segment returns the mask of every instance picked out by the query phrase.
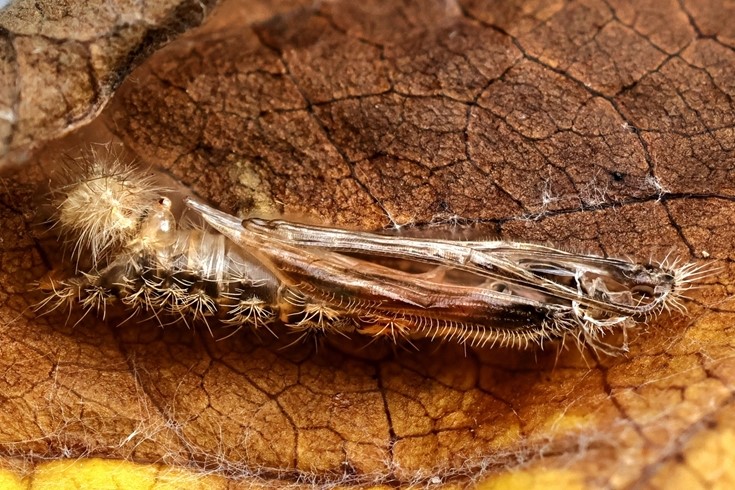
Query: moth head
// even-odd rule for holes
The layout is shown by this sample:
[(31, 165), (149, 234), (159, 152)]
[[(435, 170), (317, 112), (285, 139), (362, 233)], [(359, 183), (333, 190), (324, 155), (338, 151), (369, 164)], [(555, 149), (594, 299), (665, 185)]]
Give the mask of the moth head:
[(133, 164), (123, 162), (119, 156), (107, 146), (89, 148), (79, 157), (66, 163), (61, 183), (52, 191), (52, 199), (56, 209), (54, 219), (62, 235), (72, 244), (72, 253), (77, 259), (88, 258), (94, 266), (138, 234), (144, 217), (158, 201), (160, 192), (152, 177), (139, 171)]

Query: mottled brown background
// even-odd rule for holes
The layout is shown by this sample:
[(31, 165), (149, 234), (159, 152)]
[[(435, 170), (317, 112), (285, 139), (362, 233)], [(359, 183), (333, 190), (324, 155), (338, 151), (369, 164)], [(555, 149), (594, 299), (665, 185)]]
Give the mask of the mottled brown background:
[[(79, 8), (60, 13), (54, 34), (39, 34), (39, 25), (49, 26), (50, 1), (42, 18), (22, 1), (0, 14), (0, 107), (4, 107), (0, 124), (6, 179), (0, 212), (4, 233), (0, 248), (0, 402), (0, 453), (7, 464), (30, 469), (43, 459), (100, 456), (176, 465), (224, 474), (233, 487), (258, 476), (274, 486), (314, 478), (321, 482), (497, 482), (509, 474), (561, 471), (585, 485), (616, 488), (703, 487), (735, 476), (722, 462), (735, 458), (733, 259), (735, 255), (735, 36), (733, 3), (725, 1), (376, 1), (273, 4), (230, 0), (205, 24), (152, 55), (117, 88), (125, 73), (165, 37), (145, 34), (186, 28), (171, 12), (198, 10), (184, 1), (159, 15)], [(665, 316), (632, 334), (630, 354), (614, 358), (551, 348), (541, 352), (419, 344), (419, 350), (379, 344), (364, 349), (341, 341), (284, 347), (290, 340), (241, 334), (217, 342), (204, 330), (86, 320), (73, 327), (78, 313), (37, 318), (25, 308), (38, 297), (26, 291), (28, 282), (42, 276), (58, 254), (32, 223), (40, 182), (45, 182), (60, 154), (88, 141), (120, 141), (142, 161), (164, 171), (223, 210), (234, 213), (284, 214), (312, 221), (362, 229), (434, 224), (437, 233), (454, 233), (452, 222), (472, 223), (474, 233), (549, 243), (566, 249), (647, 260), (671, 254), (720, 268), (693, 296), (688, 315)], [(114, 99), (90, 125), (44, 147), (45, 142), (89, 121), (115, 91)], [(81, 17), (94, 33), (87, 35), (62, 21)]]

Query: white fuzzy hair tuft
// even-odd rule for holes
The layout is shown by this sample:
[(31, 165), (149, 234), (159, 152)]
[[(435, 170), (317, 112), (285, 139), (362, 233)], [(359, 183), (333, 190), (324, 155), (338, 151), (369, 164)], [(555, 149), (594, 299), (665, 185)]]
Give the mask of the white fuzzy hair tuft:
[(142, 219), (157, 201), (161, 190), (155, 183), (153, 176), (140, 171), (133, 163), (122, 161), (122, 151), (111, 145), (94, 145), (82, 151), (80, 156), (67, 162), (63, 170), (63, 182), (54, 190), (52, 199), (56, 209), (54, 220), (71, 244), (72, 254), (78, 260), (84, 254), (88, 254), (94, 266), (137, 233)]

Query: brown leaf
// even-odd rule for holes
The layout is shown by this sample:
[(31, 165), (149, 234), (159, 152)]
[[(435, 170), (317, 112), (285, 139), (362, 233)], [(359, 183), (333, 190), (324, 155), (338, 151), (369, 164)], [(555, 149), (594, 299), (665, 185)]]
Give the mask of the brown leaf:
[[(211, 26), (154, 54), (123, 83), (108, 109), (73, 140), (118, 138), (142, 160), (166, 172), (221, 209), (233, 213), (282, 213), (333, 225), (368, 229), (460, 219), (504, 238), (549, 243), (565, 249), (645, 260), (671, 255), (712, 264), (719, 271), (691, 293), (687, 315), (667, 314), (632, 333), (630, 354), (616, 357), (565, 350), (466, 349), (423, 342), (417, 346), (364, 345), (335, 338), (319, 346), (244, 333), (216, 342), (204, 328), (156, 327), (154, 322), (124, 325), (71, 315), (18, 315), (36, 298), (25, 286), (44, 274), (55, 249), (35, 242), (28, 221), (37, 184), (69, 139), (45, 150), (37, 164), (13, 176), (3, 202), (2, 281), (2, 447), (7, 461), (33, 465), (46, 458), (97, 456), (164, 463), (252, 483), (256, 474), (271, 486), (297, 481), (425, 483), (486, 481), (488, 486), (592, 487), (669, 487), (735, 480), (729, 462), (735, 449), (733, 386), (735, 379), (733, 282), (735, 250), (735, 120), (735, 56), (725, 3), (664, 0), (541, 2), (338, 1), (262, 15), (254, 25), (245, 17), (212, 19)], [(249, 4), (234, 1), (223, 7), (230, 16)]]

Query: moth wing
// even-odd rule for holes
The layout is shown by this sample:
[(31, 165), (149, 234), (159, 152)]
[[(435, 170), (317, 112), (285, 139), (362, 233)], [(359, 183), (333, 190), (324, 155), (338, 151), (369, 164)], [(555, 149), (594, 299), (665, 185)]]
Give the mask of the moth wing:
[[(661, 269), (620, 260), (570, 253), (539, 245), (516, 242), (486, 241), (463, 242), (432, 239), (388, 236), (379, 234), (256, 219), (240, 220), (196, 201), (188, 200), (187, 205), (201, 214), (207, 222), (234, 241), (269, 256), (266, 260), (271, 262), (290, 249), (295, 249), (273, 263), (273, 269), (293, 269), (294, 263), (306, 261), (313, 266), (310, 270), (304, 266), (298, 279), (304, 283), (311, 281), (310, 276), (319, 270), (323, 278), (328, 270), (330, 281), (337, 289), (365, 295), (366, 291), (378, 292), (402, 303), (403, 307), (446, 308), (446, 303), (467, 308), (466, 298), (482, 298), (481, 303), (493, 306), (523, 305), (543, 309), (578, 309), (583, 317), (604, 319), (612, 316), (623, 317), (649, 313), (662, 305), (673, 288), (674, 277)], [(386, 257), (441, 267), (451, 272), (440, 277), (423, 277), (396, 269), (387, 270), (381, 263)], [(345, 252), (368, 257), (365, 261), (346, 256)]]
[[(192, 199), (187, 199), (186, 205), (201, 215), (206, 222), (238, 244), (259, 260), (288, 287), (318, 301), (323, 301), (331, 307), (345, 309), (351, 315), (400, 319), (409, 325), (422, 324), (456, 323), (464, 325), (501, 325), (505, 328), (535, 328), (553, 314), (557, 306), (544, 303), (530, 291), (523, 295), (519, 295), (508, 289), (506, 282), (499, 282), (494, 278), (459, 270), (452, 260), (417, 261), (431, 266), (424, 272), (411, 272), (386, 265), (380, 260), (388, 256), (399, 259), (414, 260), (413, 254), (403, 252), (400, 245), (393, 246), (388, 253), (364, 255), (375, 257), (375, 261), (342, 253), (317, 244), (328, 241), (332, 232), (357, 240), (378, 236), (374, 234), (339, 230), (305, 227), (304, 231), (313, 234), (308, 245), (289, 234), (254, 230), (236, 218)], [(318, 233), (322, 229), (327, 234), (320, 240)], [(506, 287), (494, 287), (501, 284)]]
[(388, 236), (379, 234), (294, 224), (288, 222), (250, 219), (243, 222), (243, 227), (252, 233), (281, 239), (296, 245), (336, 251), (360, 253), (375, 257), (385, 256), (441, 265), (471, 275), (488, 278), (490, 284), (504, 284), (506, 290), (518, 296), (533, 298), (544, 304), (593, 309), (608, 314), (628, 316), (648, 313), (661, 307), (675, 288), (675, 275), (656, 265), (643, 265), (623, 260), (566, 252), (542, 245), (519, 242), (489, 241), (455, 241)]

